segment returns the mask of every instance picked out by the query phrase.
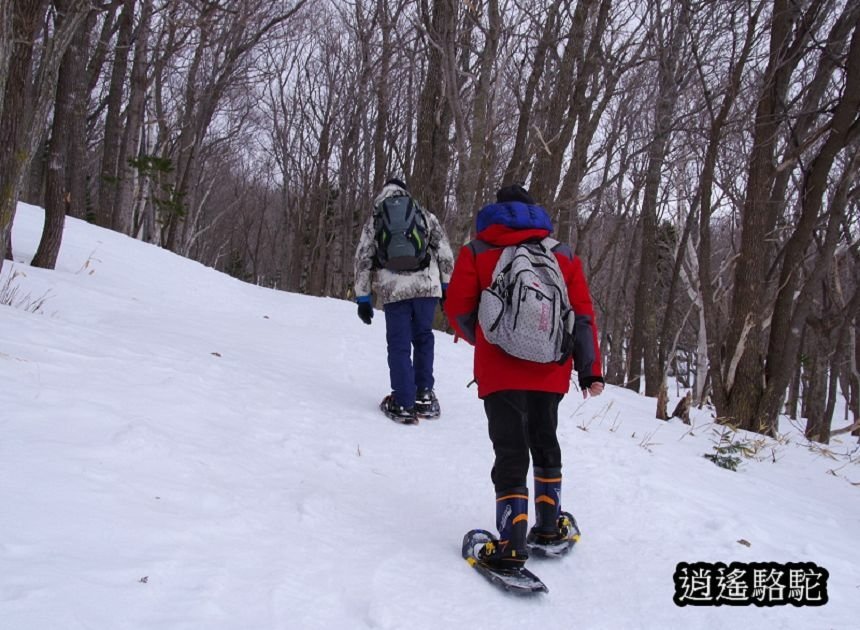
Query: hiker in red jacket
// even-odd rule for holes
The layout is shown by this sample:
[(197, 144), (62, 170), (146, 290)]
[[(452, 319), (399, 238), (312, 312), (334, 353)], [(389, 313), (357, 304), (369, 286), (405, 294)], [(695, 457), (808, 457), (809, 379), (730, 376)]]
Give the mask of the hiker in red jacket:
[[(560, 508), (561, 474), (561, 453), (556, 434), (559, 404), (570, 385), (572, 369), (574, 363), (583, 397), (600, 395), (604, 386), (593, 306), (580, 259), (573, 255), (568, 245), (556, 244), (552, 250), (558, 263), (575, 317), (573, 355), (560, 362), (539, 363), (514, 357), (488, 341), (477, 319), (481, 292), (493, 283), (495, 267), (506, 247), (529, 241), (542, 242), (553, 230), (549, 214), (518, 184), (499, 189), (496, 202), (481, 209), (476, 218), (477, 238), (460, 250), (448, 288), (444, 310), (457, 335), (475, 346), (474, 371), (479, 397), (483, 400), (495, 456), (491, 477), (496, 491), (496, 509), (499, 541), (487, 543), (477, 554), (480, 559), (491, 566), (509, 568), (521, 566), (528, 557), (528, 548), (542, 552), (568, 548), (578, 537), (575, 519)], [(535, 526), (528, 532), (528, 498), (527, 477), (531, 453), (534, 469)]]

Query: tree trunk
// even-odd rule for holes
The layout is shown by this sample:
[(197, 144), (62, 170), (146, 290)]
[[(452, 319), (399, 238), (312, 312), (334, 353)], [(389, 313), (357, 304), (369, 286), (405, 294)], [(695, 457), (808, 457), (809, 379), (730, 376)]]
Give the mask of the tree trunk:
[(13, 2), (2, 2), (0, 5), (0, 120), (2, 120), (4, 109), (4, 99), (5, 91), (10, 69), (10, 63), (14, 49), (13, 24)]
[[(811, 307), (811, 300), (803, 299), (809, 292), (799, 291), (801, 269), (818, 223), (824, 195), (829, 183), (830, 173), (837, 154), (857, 135), (858, 115), (860, 108), (860, 28), (855, 28), (848, 52), (843, 93), (835, 108), (829, 127), (829, 135), (805, 172), (801, 192), (801, 214), (794, 231), (785, 248), (784, 261), (772, 317), (766, 367), (767, 385), (757, 409), (758, 424), (771, 434), (775, 429), (779, 412), (779, 403), (791, 377), (793, 357), (797, 355), (800, 342), (800, 325)], [(848, 185), (858, 161), (856, 155), (844, 172), (828, 212), (830, 213), (827, 244), (807, 285), (811, 285), (823, 277), (832, 260), (839, 239), (838, 232), (842, 214), (847, 205)]]
[[(456, 187), (458, 221), (452, 235), (454, 242), (465, 242), (470, 231), (478, 202), (487, 186), (486, 168), (488, 147), (491, 143), (492, 115), (491, 94), (494, 90), (494, 79), (496, 59), (501, 33), (501, 17), (499, 13), (498, 0), (487, 0), (488, 23), (486, 28), (484, 46), (479, 57), (479, 76), (475, 86), (471, 114), (471, 134), (468, 152), (464, 150), (459, 151), (459, 174)], [(464, 113), (456, 102), (453, 106), (457, 111), (459, 117), (464, 117)], [(460, 124), (460, 133), (466, 133), (466, 124)]]
[[(562, 179), (558, 194), (554, 204), (558, 211), (557, 238), (568, 243), (578, 242), (575, 232), (581, 200), (580, 189), (587, 167), (589, 152), (602, 117), (615, 92), (621, 73), (605, 59), (604, 37), (610, 21), (612, 0), (601, 0), (588, 37), (590, 41), (579, 64), (579, 68), (570, 101), (569, 122), (565, 127), (561, 139), (565, 144), (569, 144), (574, 123), (576, 130), (567, 171)], [(605, 78), (600, 78), (601, 70)]]
[(810, 344), (809, 371), (809, 388), (804, 393), (804, 398), (807, 422), (804, 435), (811, 440), (825, 443), (829, 442), (829, 422), (826, 418), (826, 405), (828, 389), (828, 369), (829, 361), (824, 348), (822, 336), (817, 334), (814, 343)]
[(546, 67), (546, 61), (549, 50), (555, 43), (557, 39), (559, 6), (562, 0), (554, 0), (547, 10), (540, 36), (536, 45), (530, 73), (526, 83), (524, 94), (519, 110), (517, 126), (513, 150), (503, 177), (503, 183), (524, 183), (528, 172), (528, 153), (531, 121), (535, 106), (535, 99), (536, 93)]
[(124, 124), (122, 114), (127, 71), (132, 39), (135, 8), (135, 0), (123, 0), (123, 7), (119, 20), (119, 27), (107, 99), (107, 112), (105, 120), (101, 170), (98, 185), (98, 203), (96, 211), (97, 224), (111, 229), (121, 165), (119, 161), (121, 151)]
[(436, 205), (442, 203), (446, 196), (448, 171), (451, 158), (449, 135), (452, 121), (451, 106), (446, 95), (444, 66), (447, 62), (445, 55), (456, 54), (457, 4), (449, 0), (433, 0), (432, 16), (423, 16), (428, 40), (428, 63), (426, 77), (418, 105), (417, 142), (413, 172), (410, 177), (411, 190), (421, 202), (433, 208), (436, 214), (441, 214), (442, 209)]
[(77, 38), (78, 42), (73, 49), (80, 59), (77, 65), (77, 73), (74, 78), (74, 104), (69, 122), (69, 144), (67, 152), (68, 162), (65, 167), (67, 179), (66, 186), (70, 193), (69, 215), (79, 219), (93, 220), (93, 216), (87, 216), (92, 209), (88, 188), (90, 170), (87, 141), (87, 125), (88, 103), (90, 96), (90, 82), (88, 74), (88, 61), (91, 55), (89, 40), (96, 23), (97, 13), (94, 9), (88, 15)]
[[(653, 136), (649, 145), (645, 187), (641, 215), (641, 252), (639, 264), (639, 278), (634, 306), (630, 369), (626, 386), (633, 391), (640, 391), (641, 367), (644, 361), (645, 396), (657, 396), (662, 381), (659, 357), (659, 343), (669, 343), (666, 339), (658, 340), (657, 266), (658, 258), (657, 229), (657, 200), (660, 187), (662, 170), (674, 125), (673, 119), (683, 71), (678, 72), (682, 44), (687, 35), (690, 16), (689, 0), (681, 0), (677, 22), (671, 35), (671, 41), (661, 41), (657, 52), (658, 60), (658, 91), (655, 104)], [(656, 18), (661, 40), (663, 27), (668, 23), (661, 14)]]
[(11, 240), (11, 227), (23, 180), (32, 156), (27, 149), (33, 134), (33, 104), (31, 100), (31, 77), (33, 61), (33, 42), (48, 4), (45, 0), (32, 0), (28, 2), (22, 1), (15, 4), (12, 32), (13, 41), (5, 92), (3, 96), (4, 102), (2, 107), (3, 115), (0, 119), (0, 146), (5, 147), (0, 153), (0, 262), (4, 258), (11, 259), (11, 247), (6, 247)]
[[(850, 406), (854, 423), (860, 422), (860, 366), (860, 335), (858, 332), (858, 325), (860, 322), (857, 318), (855, 309), (855, 322), (850, 325), (850, 337), (851, 341), (848, 347), (848, 351), (850, 355), (850, 361), (848, 369), (850, 376)], [(860, 437), (860, 427), (852, 432), (853, 435)]]
[(668, 414), (668, 390), (666, 382), (659, 383), (660, 384), (656, 398), (656, 411), (655, 418), (662, 420), (668, 420), (670, 416)]
[(711, 126), (704, 162), (695, 199), (700, 217), (698, 263), (702, 316), (706, 331), (707, 351), (706, 358), (702, 358), (708, 368), (708, 378), (718, 418), (725, 418), (728, 411), (728, 397), (724, 376), (725, 371), (722, 339), (718, 326), (717, 311), (711, 266), (711, 232), (712, 196), (721, 134), (738, 94), (743, 71), (751, 52), (758, 19), (765, 4), (761, 3), (749, 20), (744, 44), (741, 53), (732, 70), (726, 91), (718, 113)]
[(134, 223), (134, 193), (137, 171), (128, 161), (138, 157), (147, 85), (147, 75), (146, 68), (149, 52), (149, 23), (152, 7), (152, 0), (142, 0), (139, 22), (135, 39), (135, 52), (131, 70), (128, 105), (117, 160), (117, 169), (116, 192), (112, 210), (111, 227), (122, 234), (131, 235)]
[[(715, 367), (711, 373), (718, 415), (746, 429), (759, 431), (755, 418), (762, 387), (763, 373), (760, 332), (766, 313), (766, 297), (769, 288), (766, 282), (767, 269), (774, 257), (773, 249), (765, 247), (781, 206), (771, 198), (771, 188), (775, 175), (774, 152), (784, 114), (783, 105), (793, 65), (787, 57), (794, 20), (794, 13), (790, 0), (773, 0), (769, 59), (756, 109), (752, 147), (747, 169), (748, 175), (741, 219), (742, 226), (740, 254), (737, 261), (735, 289), (725, 347), (726, 357), (725, 374), (715, 374)], [(719, 361), (714, 366), (723, 366)]]
[[(84, 44), (85, 31), (81, 27), (63, 57), (58, 76), (51, 133), (47, 149), (48, 154), (46, 180), (45, 223), (39, 245), (31, 264), (36, 267), (51, 269), (55, 268), (62, 240), (65, 217), (71, 205), (71, 192), (68, 188), (67, 179), (67, 165), (69, 161), (70, 135), (75, 108), (76, 84), (80, 77), (84, 59), (81, 48)], [(69, 0), (57, 0), (55, 4), (58, 11), (58, 27), (61, 23), (70, 4)]]
[(373, 138), (374, 172), (372, 191), (379, 191), (389, 176), (385, 150), (385, 139), (388, 128), (389, 106), (389, 96), (388, 91), (391, 68), (391, 28), (387, 0), (376, 0), (377, 18), (381, 35), (381, 45), (379, 61), (380, 66), (376, 81), (376, 88), (375, 92), (377, 111)]
[(788, 395), (785, 410), (785, 414), (790, 418), (796, 420), (798, 412), (798, 405), (800, 394), (801, 372), (801, 362), (796, 362), (788, 392)]
[(587, 25), (589, 17), (597, 0), (582, 0), (578, 2), (570, 17), (570, 26), (562, 38), (565, 42), (560, 58), (555, 59), (556, 73), (545, 78), (552, 86), (552, 90), (544, 100), (543, 108), (545, 112), (540, 129), (536, 131), (535, 154), (530, 190), (534, 198), (548, 205), (555, 199), (565, 150), (572, 135), (576, 120), (570, 117), (571, 100), (577, 76), (587, 43)]
[[(34, 154), (44, 135), (45, 121), (55, 96), (58, 69), (67, 48), (89, 9), (87, 0), (72, 0), (61, 24), (52, 30), (53, 36), (44, 41), (45, 50), (38, 75), (33, 82), (33, 43), (44, 19), (48, 3), (44, 0), (21, 0), (14, 4), (12, 29), (13, 45), (4, 93), (0, 95), (3, 102), (0, 118), (0, 146), (5, 147), (0, 153), (0, 261), (11, 258), (11, 229), (20, 190)], [(5, 10), (0, 10), (0, 15), (6, 15)]]

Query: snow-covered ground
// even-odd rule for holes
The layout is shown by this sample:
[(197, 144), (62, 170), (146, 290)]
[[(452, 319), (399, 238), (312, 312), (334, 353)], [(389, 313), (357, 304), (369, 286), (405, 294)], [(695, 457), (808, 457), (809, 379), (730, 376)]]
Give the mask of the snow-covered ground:
[[(70, 219), (56, 272), (28, 267), (41, 231), (41, 209), (21, 204), (13, 228), (15, 263), (6, 262), (0, 284), (15, 288), (14, 306), (0, 306), (0, 624), (2, 630), (378, 628), (429, 629), (652, 629), (847, 629), (860, 627), (860, 486), (860, 467), (854, 439), (846, 436), (817, 453), (787, 424), (784, 443), (768, 442), (735, 473), (704, 459), (717, 441), (707, 411), (694, 413), (694, 427), (653, 420), (654, 401), (612, 386), (598, 399), (564, 398), (559, 432), (564, 454), (564, 507), (575, 514), (584, 533), (581, 542), (563, 561), (529, 561), (551, 592), (528, 600), (505, 595), (480, 578), (460, 557), (461, 536), (470, 528), (494, 526), (494, 498), (489, 476), (492, 454), (481, 403), (470, 387), (472, 348), (437, 333), (436, 389), (443, 407), (442, 419), (404, 427), (382, 417), (376, 406), (388, 388), (383, 317), (366, 327), (349, 302), (296, 295), (251, 286), (155, 247)], [(822, 607), (677, 607), (672, 577), (678, 562), (812, 562), (829, 570), (829, 603)]]

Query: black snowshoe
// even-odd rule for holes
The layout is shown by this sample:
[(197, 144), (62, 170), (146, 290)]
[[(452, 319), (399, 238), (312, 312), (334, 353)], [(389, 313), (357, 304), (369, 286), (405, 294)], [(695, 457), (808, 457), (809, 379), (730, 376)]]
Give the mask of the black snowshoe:
[(398, 404), (392, 393), (384, 398), (380, 404), (380, 410), (390, 419), (401, 424), (418, 424), (418, 417), (415, 408), (406, 408)]
[(557, 558), (567, 554), (580, 538), (581, 534), (575, 519), (570, 513), (562, 511), (558, 519), (558, 531), (549, 535), (539, 532), (534, 527), (530, 531), (526, 540), (530, 554), (539, 557), (548, 557)]
[(415, 412), (419, 419), (437, 419), (441, 414), (441, 410), (439, 402), (433, 390), (431, 389), (423, 389), (418, 391), (415, 404)]
[(491, 533), (485, 530), (476, 529), (468, 532), (464, 537), (462, 545), (462, 555), (467, 563), (493, 584), (511, 593), (519, 595), (527, 595), (542, 592), (548, 592), (546, 585), (533, 573), (519, 563), (505, 563), (493, 562), (493, 558), (500, 542)]

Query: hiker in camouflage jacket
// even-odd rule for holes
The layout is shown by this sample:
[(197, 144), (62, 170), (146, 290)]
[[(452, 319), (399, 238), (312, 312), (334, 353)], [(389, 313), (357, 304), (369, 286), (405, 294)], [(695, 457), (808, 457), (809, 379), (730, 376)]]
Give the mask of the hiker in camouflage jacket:
[[(417, 395), (424, 403), (429, 396), (435, 402), (433, 369), (434, 351), (433, 321), (437, 304), (444, 299), (454, 264), (454, 256), (444, 230), (435, 215), (423, 208), (418, 207), (425, 220), (429, 264), (415, 271), (394, 271), (379, 267), (377, 263), (377, 239), (373, 212), (363, 226), (354, 261), (355, 280), (354, 285), (359, 317), (369, 325), (373, 316), (373, 288), (379, 298), (385, 312), (388, 360), (392, 393), (383, 402), (390, 410), (406, 419), (414, 418)], [(409, 194), (406, 186), (401, 180), (391, 179), (384, 186), (374, 201), (374, 210), (388, 197)]]
[[(407, 272), (398, 272), (375, 267), (376, 239), (373, 213), (369, 217), (363, 226), (354, 262), (355, 282), (354, 287), (356, 297), (360, 303), (364, 297), (369, 300), (373, 287), (383, 305), (413, 298), (442, 298), (453, 270), (454, 260), (453, 253), (444, 230), (435, 215), (422, 207), (421, 210), (427, 223), (430, 258), (430, 263), (426, 268)], [(392, 183), (390, 179), (374, 201), (374, 209), (386, 198), (391, 196), (408, 194), (406, 188), (398, 183)]]

